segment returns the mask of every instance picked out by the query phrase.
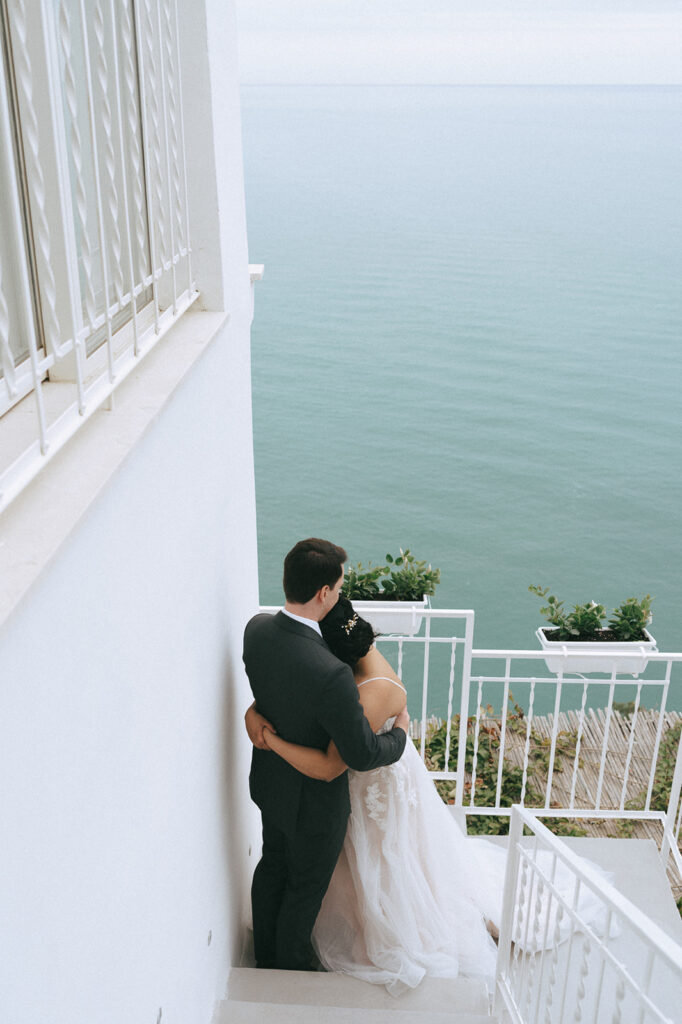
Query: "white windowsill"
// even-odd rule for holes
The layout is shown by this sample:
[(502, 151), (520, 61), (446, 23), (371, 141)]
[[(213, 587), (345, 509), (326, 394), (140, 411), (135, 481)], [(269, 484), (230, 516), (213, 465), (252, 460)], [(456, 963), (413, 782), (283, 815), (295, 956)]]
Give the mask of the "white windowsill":
[(94, 500), (123, 462), (188, 372), (209, 346), (229, 317), (227, 313), (202, 312), (189, 310), (172, 328), (159, 346), (151, 351), (115, 392), (113, 411), (102, 407), (93, 416), (0, 516), (0, 628), (7, 619)]

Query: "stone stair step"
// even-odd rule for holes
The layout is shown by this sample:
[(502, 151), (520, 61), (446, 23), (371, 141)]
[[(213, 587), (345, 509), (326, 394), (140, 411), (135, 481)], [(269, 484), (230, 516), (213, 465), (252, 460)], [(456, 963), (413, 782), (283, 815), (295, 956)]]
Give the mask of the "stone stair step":
[(330, 972), (302, 972), (245, 968), (233, 968), (230, 974), (227, 994), (230, 1001), (322, 1006), (408, 1012), (447, 1013), (451, 1015), (455, 1012), (483, 1015), (488, 1014), (489, 1002), (484, 982), (463, 978), (449, 979), (425, 978), (416, 989), (408, 991), (396, 998), (388, 993), (384, 986), (371, 984), (349, 976)]
[(425, 1009), (396, 1011), (396, 1009), (370, 1009), (363, 1007), (351, 1007), (304, 1004), (286, 1004), (267, 1002), (230, 1000), (221, 1001), (213, 1019), (213, 1024), (262, 1024), (266, 1021), (270, 1024), (366, 1024), (417, 1024), (496, 1024), (500, 1019), (485, 1014), (462, 1012), (432, 1012)]

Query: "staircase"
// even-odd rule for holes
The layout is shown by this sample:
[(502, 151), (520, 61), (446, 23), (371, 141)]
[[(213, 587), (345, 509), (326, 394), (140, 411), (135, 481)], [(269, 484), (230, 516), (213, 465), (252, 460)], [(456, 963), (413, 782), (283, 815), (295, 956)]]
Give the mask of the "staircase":
[(227, 997), (216, 1008), (213, 1024), (298, 1024), (422, 1024), (489, 1024), (499, 1019), (489, 1015), (489, 1002), (484, 983), (461, 979), (426, 978), (417, 988), (396, 998), (389, 995), (383, 986), (372, 985), (341, 974), (234, 968), (230, 974)]
[[(342, 974), (264, 970), (246, 966), (231, 969), (226, 997), (216, 1007), (212, 1024), (393, 1024), (502, 1024), (509, 1019), (503, 1009), (499, 1017), (490, 1016), (488, 995), (483, 984), (463, 978), (453, 979), (425, 978), (417, 988), (396, 998), (389, 995), (383, 986), (371, 985)], [(682, 926), (656, 846), (651, 840), (571, 837), (563, 840), (577, 852), (611, 871), (617, 888), (670, 936), (671, 941), (682, 944)], [(603, 979), (597, 963), (587, 979), (577, 977), (577, 961), (569, 972), (566, 1006), (562, 1006), (556, 995), (550, 1016), (554, 1022), (574, 1015), (579, 982), (584, 986), (584, 1004), (590, 1006), (597, 991), (605, 988), (605, 1014), (594, 1019), (610, 1021), (616, 998), (608, 991), (615, 983), (613, 978)], [(678, 1009), (682, 998), (682, 978), (660, 977), (655, 987), (656, 1003), (671, 1021), (679, 1019)], [(609, 942), (609, 948), (616, 961), (633, 966), (633, 976), (637, 975), (636, 965), (646, 961), (646, 950), (640, 948), (625, 930)], [(251, 933), (247, 933), (241, 963), (254, 965)], [(636, 1024), (639, 1016), (635, 1006), (622, 1008), (619, 1020)], [(549, 971), (540, 982), (541, 992), (536, 1005), (544, 1006), (549, 987)], [(559, 947), (557, 970), (559, 978), (569, 951), (566, 943)], [(506, 844), (506, 837), (490, 837), (494, 843)], [(590, 953), (590, 964), (597, 955)]]

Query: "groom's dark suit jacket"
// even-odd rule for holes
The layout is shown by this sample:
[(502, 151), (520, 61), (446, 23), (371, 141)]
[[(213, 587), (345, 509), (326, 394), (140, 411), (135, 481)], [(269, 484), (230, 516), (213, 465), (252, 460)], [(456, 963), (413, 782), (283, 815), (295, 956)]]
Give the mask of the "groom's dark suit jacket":
[[(364, 715), (351, 669), (332, 654), (321, 636), (311, 628), (280, 612), (274, 615), (260, 614), (251, 619), (245, 630), (243, 657), (258, 711), (272, 723), (281, 737), (298, 744), (326, 750), (330, 740), (334, 740), (345, 763), (355, 770), (364, 771), (392, 763), (400, 758), (407, 738), (403, 729), (395, 729), (381, 736), (375, 735)], [(350, 807), (346, 772), (330, 782), (319, 781), (303, 776), (275, 753), (254, 748), (250, 778), (251, 797), (270, 821), (287, 834), (298, 832), (319, 834), (348, 815)]]

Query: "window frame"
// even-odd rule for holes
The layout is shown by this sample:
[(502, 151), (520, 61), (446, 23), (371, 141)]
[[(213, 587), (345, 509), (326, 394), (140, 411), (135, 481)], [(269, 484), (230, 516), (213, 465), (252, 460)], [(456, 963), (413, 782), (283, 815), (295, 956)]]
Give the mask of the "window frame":
[[(69, 59), (70, 27), (64, 16), (69, 0), (40, 0), (29, 7), (26, 0), (18, 0), (9, 18), (3, 5), (0, 87), (0, 142), (5, 144), (3, 166), (13, 187), (5, 205), (10, 209), (16, 262), (21, 278), (22, 331), (28, 330), (29, 356), (14, 364), (13, 380), (0, 376), (0, 417), (35, 391), (39, 440), (10, 466), (0, 466), (0, 512), (38, 470), (109, 396), (135, 365), (199, 296), (192, 276), (179, 40), (176, 0), (128, 0), (124, 27), (116, 17), (112, 0), (97, 0), (92, 8), (78, 4), (87, 77), (85, 98), (97, 202), (97, 221), (104, 299), (94, 318), (86, 313), (77, 230), (83, 216), (77, 197), (69, 149), (75, 120), (72, 77), (70, 97), (62, 71)], [(108, 84), (112, 91), (106, 141), (116, 162), (113, 173), (109, 148), (107, 173), (114, 204), (106, 212), (99, 177), (103, 158), (98, 149), (102, 137), (95, 118), (96, 93), (89, 64), (96, 17), (97, 46), (100, 97)], [(72, 385), (76, 399), (54, 422), (47, 423), (45, 394), (53, 384)], [(132, 159), (125, 144), (137, 129), (133, 175), (135, 210), (127, 194)], [(107, 269), (111, 248), (118, 260), (113, 265), (120, 281), (115, 294), (110, 290)], [(127, 246), (127, 289), (119, 284), (126, 271), (125, 259), (111, 239)], [(101, 342), (89, 352), (88, 343), (96, 333), (105, 333)], [(110, 237), (104, 226), (105, 215), (118, 228)], [(122, 225), (114, 219), (115, 202), (120, 202)], [(26, 328), (29, 309), (35, 309), (33, 329)], [(148, 109), (145, 92), (159, 92)], [(124, 324), (117, 326), (114, 319), (128, 309)], [(158, 227), (161, 238), (155, 254), (154, 235)], [(14, 136), (16, 153), (5, 142)], [(171, 234), (163, 237), (164, 218)], [(106, 71), (107, 46), (112, 67)], [(31, 251), (22, 251), (21, 236)], [(139, 248), (133, 253), (133, 233)]]
[[(18, 114), (10, 38), (8, 34), (7, 9), (5, 5), (0, 5), (0, 162), (0, 184), (4, 180), (8, 194), (3, 197), (3, 207), (8, 217), (3, 219), (5, 253), (11, 255), (18, 286), (18, 293), (12, 320), (8, 319), (8, 348), (13, 367), (13, 373), (0, 375), (0, 417), (33, 390), (35, 368), (44, 380), (54, 361), (45, 351), (35, 257), (30, 223), (26, 180), (21, 143), (21, 130)], [(13, 326), (27, 339), (33, 334), (37, 362), (34, 370), (31, 365), (31, 345), (28, 341), (26, 354), (16, 361), (11, 349), (11, 332)]]

